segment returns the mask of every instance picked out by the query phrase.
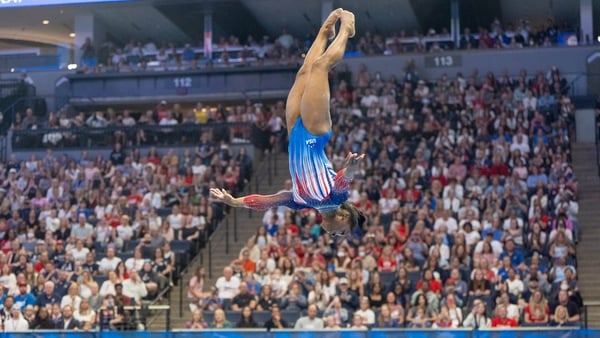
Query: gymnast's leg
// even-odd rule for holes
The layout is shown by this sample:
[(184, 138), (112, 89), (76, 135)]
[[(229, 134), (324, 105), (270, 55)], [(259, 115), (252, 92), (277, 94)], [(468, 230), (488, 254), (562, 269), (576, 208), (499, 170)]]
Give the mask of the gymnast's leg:
[(323, 53), (327, 45), (327, 41), (335, 36), (335, 24), (342, 14), (343, 10), (340, 7), (332, 12), (324, 22), (305, 57), (303, 65), (298, 72), (294, 83), (288, 95), (286, 106), (286, 122), (288, 134), (291, 134), (291, 130), (297, 119), (301, 114), (301, 102), (302, 98), (312, 65)]
[(340, 31), (335, 39), (322, 55), (321, 55), (312, 63), (304, 91), (301, 102), (301, 115), (303, 123), (306, 128), (311, 134), (320, 135), (327, 133), (331, 127), (331, 118), (329, 109), (330, 103), (330, 92), (328, 80), (328, 72), (334, 65), (342, 59), (345, 52), (347, 40), (355, 35), (355, 21), (354, 14), (348, 11), (343, 11), (341, 15), (341, 20)]

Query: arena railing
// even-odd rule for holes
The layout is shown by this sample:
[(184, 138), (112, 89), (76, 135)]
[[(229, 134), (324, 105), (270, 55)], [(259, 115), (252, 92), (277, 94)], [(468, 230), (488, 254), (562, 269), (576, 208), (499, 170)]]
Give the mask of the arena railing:
[[(255, 182), (248, 182), (245, 187), (245, 191), (237, 193), (242, 195), (251, 194), (259, 194), (265, 185), (271, 186), (273, 177), (277, 176), (276, 163), (278, 156), (278, 151), (270, 152), (265, 152), (258, 154), (261, 150), (255, 149), (254, 159), (255, 163), (254, 170), (251, 180)], [(219, 245), (224, 242), (225, 244), (225, 253), (229, 255), (232, 237), (233, 234), (233, 242), (236, 243), (239, 241), (238, 234), (238, 218), (241, 217), (238, 213), (243, 213), (247, 211), (237, 208), (231, 208), (227, 207), (222, 221), (220, 226), (224, 226), (224, 230), (220, 232), (215, 231), (207, 240), (208, 252), (208, 271), (209, 279), (213, 279), (213, 270), (212, 253), (213, 241)], [(247, 208), (248, 218), (253, 218), (253, 211)], [(233, 223), (233, 229), (230, 228)], [(232, 219), (230, 221), (230, 214)]]
[(197, 330), (175, 329), (171, 331), (145, 331), (141, 332), (131, 331), (127, 332), (119, 331), (51, 331), (33, 330), (17, 332), (3, 331), (3, 338), (28, 338), (33, 335), (48, 338), (119, 338), (125, 334), (130, 338), (211, 338), (215, 337), (228, 338), (398, 338), (402, 337), (437, 338), (502, 338), (506, 337), (517, 338), (589, 338), (596, 337), (600, 332), (590, 329), (538, 327), (540, 328), (506, 328), (478, 330), (468, 329), (382, 329), (361, 330), (349, 329), (313, 330), (309, 331), (288, 329), (267, 331), (266, 329), (207, 329)]
[(167, 126), (138, 124), (133, 126), (112, 126), (96, 128), (92, 127), (52, 128), (47, 127), (34, 129), (12, 129), (8, 133), (12, 151), (43, 149), (47, 148), (58, 149), (86, 149), (103, 147), (112, 149), (115, 141), (123, 139), (132, 141), (134, 146), (150, 145), (155, 146), (192, 146), (198, 143), (201, 133), (206, 132), (218, 133), (220, 138), (230, 143), (248, 143), (252, 138), (252, 124), (244, 122), (234, 123), (180, 124)]

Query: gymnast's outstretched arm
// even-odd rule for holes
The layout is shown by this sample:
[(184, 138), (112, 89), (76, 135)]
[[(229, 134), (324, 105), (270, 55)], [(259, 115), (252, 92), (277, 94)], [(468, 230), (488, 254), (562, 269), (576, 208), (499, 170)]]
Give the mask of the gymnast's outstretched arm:
[(224, 189), (219, 189), (213, 188), (209, 190), (215, 198), (224, 203), (233, 207), (244, 207), (256, 210), (265, 210), (273, 207), (282, 206), (286, 206), (295, 209), (300, 209), (299, 205), (293, 201), (293, 196), (291, 191), (283, 191), (270, 195), (263, 195), (253, 194), (242, 197), (234, 197)]

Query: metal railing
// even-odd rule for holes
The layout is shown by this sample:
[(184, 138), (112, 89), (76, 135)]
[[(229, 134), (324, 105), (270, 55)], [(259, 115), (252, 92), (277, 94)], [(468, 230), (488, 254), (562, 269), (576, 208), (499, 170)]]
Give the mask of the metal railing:
[(600, 308), (600, 301), (585, 301), (584, 299), (583, 312), (583, 327), (587, 329), (589, 326), (589, 312), (590, 308)]
[[(252, 194), (259, 194), (263, 184), (271, 185), (273, 178), (276, 174), (274, 169), (275, 165), (274, 163), (278, 157), (277, 152), (268, 152), (263, 154), (262, 161), (260, 155), (257, 155), (255, 150), (254, 161), (260, 160), (260, 163), (255, 170), (253, 177), (254, 185), (251, 181), (246, 186), (248, 190), (239, 193)], [(238, 225), (237, 227), (238, 212), (242, 212), (237, 208), (226, 208), (222, 223), (224, 223), (224, 232), (216, 233), (208, 239), (208, 268), (209, 278), (212, 279), (213, 270), (212, 261), (212, 241), (225, 241), (225, 253), (229, 255), (230, 249), (230, 221), (229, 217), (231, 213), (233, 220), (233, 238), (236, 243), (238, 240)], [(253, 211), (248, 208), (248, 217), (253, 218)], [(215, 236), (219, 236), (219, 238), (215, 238)]]
[(213, 135), (218, 134), (220, 138), (231, 143), (248, 143), (252, 137), (252, 124), (246, 122), (226, 123), (220, 123), (201, 124), (189, 123), (173, 125), (153, 125), (139, 124), (132, 126), (120, 126), (57, 128), (16, 129), (10, 131), (12, 150), (33, 150), (42, 148), (79, 149), (84, 148), (88, 149), (102, 147), (112, 148), (116, 140), (124, 144), (131, 141), (134, 146), (150, 145), (155, 146), (165, 145), (167, 146), (196, 145), (202, 133), (211, 131)]

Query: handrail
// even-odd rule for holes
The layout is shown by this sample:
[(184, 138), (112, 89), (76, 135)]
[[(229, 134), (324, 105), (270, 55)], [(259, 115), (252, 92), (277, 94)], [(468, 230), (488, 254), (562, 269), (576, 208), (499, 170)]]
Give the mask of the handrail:
[(589, 308), (592, 307), (600, 307), (600, 301), (592, 301), (594, 300), (588, 301), (584, 300), (583, 309), (583, 328), (587, 329), (589, 327), (588, 324), (588, 316)]
[(171, 125), (154, 125), (138, 124), (131, 126), (119, 126), (91, 127), (87, 126), (83, 127), (59, 128), (46, 128), (48, 127), (33, 129), (13, 129), (13, 135), (36, 135), (50, 133), (75, 133), (79, 132), (84, 133), (96, 133), (100, 134), (109, 132), (141, 130), (146, 131), (161, 131), (163, 132), (173, 130), (171, 131), (177, 130), (177, 132), (184, 131), (197, 131), (197, 129), (205, 129), (223, 126), (230, 127), (243, 126), (250, 127), (252, 124), (248, 122), (211, 122), (206, 124), (186, 123)]
[[(75, 150), (85, 148), (112, 148), (113, 144), (111, 137), (118, 132), (126, 139), (132, 141), (134, 147), (155, 146), (163, 146), (176, 147), (196, 145), (196, 136), (203, 132), (220, 128), (231, 137), (230, 145), (250, 144), (252, 140), (252, 123), (246, 122), (213, 122), (205, 124), (188, 123), (173, 125), (145, 125), (139, 124), (131, 126), (82, 127), (68, 128), (49, 128), (45, 127), (34, 129), (11, 129), (8, 133), (13, 135), (9, 140), (11, 149), (18, 151), (44, 149), (50, 146), (67, 150)], [(138, 143), (141, 131), (146, 139), (143, 143)], [(237, 129), (241, 130), (241, 135), (230, 134)]]

